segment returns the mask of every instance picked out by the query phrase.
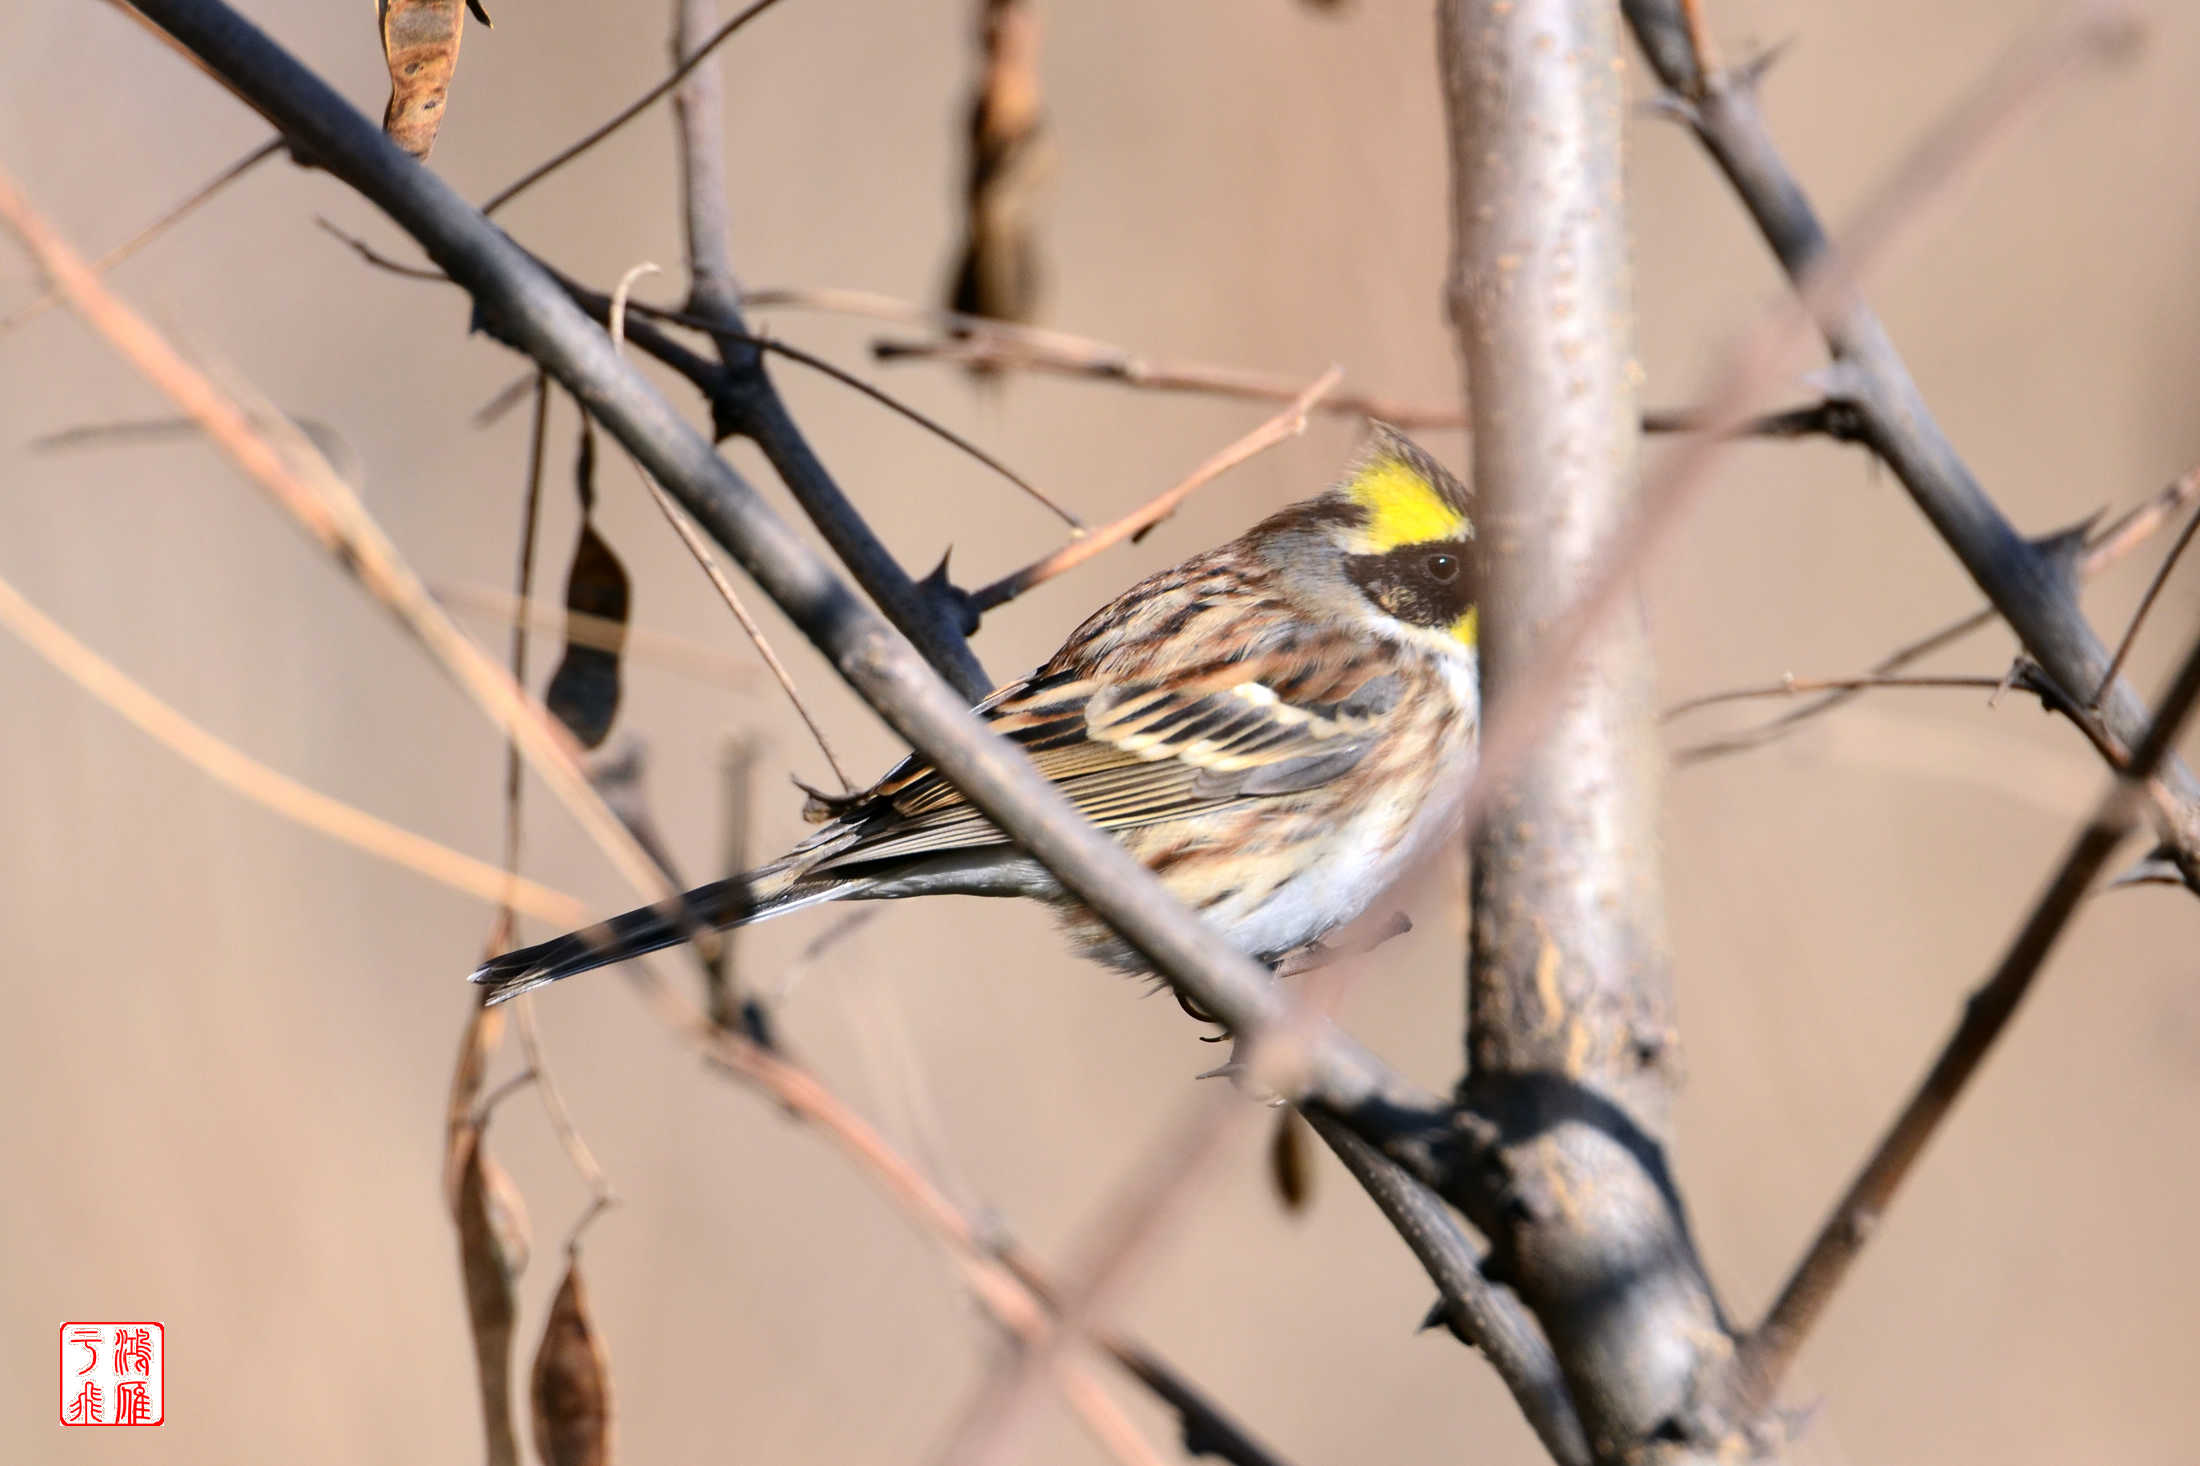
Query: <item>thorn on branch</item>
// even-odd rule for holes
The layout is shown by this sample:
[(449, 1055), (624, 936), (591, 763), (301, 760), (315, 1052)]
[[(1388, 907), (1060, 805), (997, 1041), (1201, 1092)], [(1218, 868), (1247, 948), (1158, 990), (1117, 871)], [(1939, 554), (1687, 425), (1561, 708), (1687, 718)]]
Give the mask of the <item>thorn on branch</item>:
[(2175, 850), (2170, 846), (2159, 845), (2123, 873), (2105, 884), (2101, 890), (2110, 890), (2155, 884), (2184, 887), (2186, 881)]
[(1724, 85), (1753, 94), (1759, 91), (1763, 80), (1778, 62), (1784, 59), (1794, 44), (1794, 38), (1790, 37), (1774, 43), (1760, 50), (1739, 65), (1722, 75), (1721, 80)]
[[(1733, 428), (1729, 436), (1737, 438), (1796, 439), (1821, 436), (1835, 442), (1870, 446), (1869, 417), (1861, 405), (1847, 398), (1830, 395), (1817, 403), (1768, 413), (1750, 419)], [(1646, 410), (1642, 416), (1645, 433), (1663, 434), (1707, 431), (1714, 423), (1701, 409)]]
[(951, 625), (956, 625), (965, 638), (975, 634), (981, 625), (983, 608), (974, 594), (954, 583), (950, 577), (949, 566), (952, 550), (951, 545), (934, 569), (918, 582), (919, 589)]
[(2100, 518), (2098, 511), (2073, 525), (2031, 539), (2028, 543), (2042, 565), (2052, 575), (2057, 595), (2075, 599), (2080, 583), (2079, 564), (2090, 542), (2090, 538)]

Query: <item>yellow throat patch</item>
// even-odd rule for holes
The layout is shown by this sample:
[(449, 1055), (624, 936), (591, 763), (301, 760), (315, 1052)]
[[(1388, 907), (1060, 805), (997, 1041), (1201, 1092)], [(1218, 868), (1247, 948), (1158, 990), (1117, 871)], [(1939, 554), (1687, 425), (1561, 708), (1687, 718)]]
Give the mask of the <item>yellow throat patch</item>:
[(1368, 512), (1368, 522), (1360, 534), (1363, 542), (1355, 547), (1360, 553), (1383, 554), (1406, 545), (1472, 537), (1469, 520), (1452, 505), (1424, 472), (1396, 454), (1382, 451), (1362, 465), (1343, 486), (1351, 499)]
[(1472, 606), (1454, 621), (1449, 629), (1452, 637), (1463, 645), (1471, 649), (1476, 648), (1478, 637), (1478, 608)]

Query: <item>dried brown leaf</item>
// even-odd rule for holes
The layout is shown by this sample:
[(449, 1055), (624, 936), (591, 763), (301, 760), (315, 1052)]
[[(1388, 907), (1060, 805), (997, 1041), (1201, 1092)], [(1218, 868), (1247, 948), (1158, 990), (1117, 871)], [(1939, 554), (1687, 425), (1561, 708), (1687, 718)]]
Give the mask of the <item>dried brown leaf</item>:
[(1040, 20), (1030, 0), (983, 0), (980, 28), (983, 68), (969, 114), (968, 163), (964, 192), (965, 236), (950, 293), (950, 308), (959, 314), (1026, 323), (1036, 316), (1043, 282), (1036, 219), (1039, 201), (1053, 164), (1053, 149), (1043, 114), (1038, 68)]
[(470, 1323), (474, 1339), (489, 1466), (518, 1466), (519, 1454), (511, 1401), (511, 1361), (516, 1303), (514, 1285), (528, 1252), (527, 1229), (521, 1198), (505, 1173), (483, 1154), (481, 1130), (469, 1125), (460, 1140), (464, 1155), (457, 1196), (456, 1218)]
[(582, 528), (568, 572), (565, 600), (568, 615), (584, 618), (595, 628), (616, 628), (607, 645), (603, 635), (576, 636), (569, 630), (563, 656), (545, 695), (545, 705), (585, 748), (599, 748), (609, 735), (621, 699), (621, 659), (631, 606), (631, 581), (621, 561), (593, 527), (595, 453), (593, 429), (584, 422), (576, 468), (576, 484), (583, 513)]
[(611, 1458), (611, 1407), (608, 1360), (602, 1340), (592, 1324), (576, 1254), (570, 1257), (566, 1274), (553, 1303), (535, 1359), (531, 1382), (536, 1451), (546, 1466), (607, 1466)]
[(415, 158), (425, 159), (434, 145), (457, 60), (467, 7), (458, 0), (378, 0), (378, 16), (391, 85), (383, 126), (386, 134)]

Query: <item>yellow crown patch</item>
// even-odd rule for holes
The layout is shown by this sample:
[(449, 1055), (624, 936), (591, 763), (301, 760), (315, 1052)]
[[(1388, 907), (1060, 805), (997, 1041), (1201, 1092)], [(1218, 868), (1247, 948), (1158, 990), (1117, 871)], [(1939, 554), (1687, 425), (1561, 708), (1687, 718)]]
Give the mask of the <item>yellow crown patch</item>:
[(1367, 512), (1362, 552), (1380, 554), (1407, 545), (1471, 537), (1471, 524), (1428, 473), (1385, 443), (1378, 443), (1376, 451), (1351, 474), (1344, 487), (1350, 498)]

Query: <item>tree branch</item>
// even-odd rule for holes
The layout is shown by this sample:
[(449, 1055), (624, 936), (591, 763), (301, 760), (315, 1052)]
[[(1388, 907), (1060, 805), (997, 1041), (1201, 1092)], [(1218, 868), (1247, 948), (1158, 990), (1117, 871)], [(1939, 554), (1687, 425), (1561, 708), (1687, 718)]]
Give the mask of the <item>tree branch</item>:
[[(1473, 834), (1473, 921), (1468, 1003), (1470, 1062), (1460, 1099), (1495, 1128), (1509, 1203), (1494, 1221), (1492, 1271), (1515, 1287), (1548, 1336), (1598, 1460), (1629, 1458), (1657, 1437), (1710, 1448), (1690, 1419), (1699, 1383), (1725, 1365), (1730, 1335), (1694, 1247), (1663, 1155), (1676, 1076), (1676, 1028), (1657, 859), (1657, 768), (1648, 644), (1639, 616), (1616, 615), (1581, 648), (1558, 705)], [(1468, 386), (1482, 568), (1484, 726), (1501, 723), (1530, 692), (1551, 639), (1627, 533), (1636, 488), (1631, 286), (1621, 189), (1619, 21), (1600, 0), (1444, 0), (1438, 30), (1452, 143), (1454, 253), (1448, 297)]]
[(1591, 1456), (1584, 1430), (1549, 1341), (1517, 1295), (1489, 1281), (1474, 1248), (1451, 1215), (1424, 1186), (1336, 1118), (1316, 1108), (1305, 1113), (1308, 1122), (1356, 1178), (1438, 1285), (1443, 1319), (1462, 1341), (1481, 1351), (1501, 1377), (1557, 1466), (1588, 1466)]
[(1741, 1348), (1736, 1373), (1749, 1401), (1768, 1403), (1810, 1330), (1853, 1265), (1920, 1155), (2010, 1023), (2067, 924), (2116, 849), (2138, 821), (2145, 786), (2157, 775), (2200, 694), (2200, 641), (2194, 642), (2132, 757), (2072, 844), (1992, 975), (1966, 1002), (1962, 1020), (1821, 1229), (1764, 1319)]
[[(2066, 713), (2084, 719), (2089, 692), (2104, 683), (2110, 655), (2079, 607), (2067, 556), (2059, 542), (2023, 538), (1977, 481), (1933, 416), (1884, 326), (1860, 295), (1850, 290), (1818, 313), (1825, 340), (1840, 366), (1844, 394), (1863, 417), (1867, 439), (2046, 674), (2065, 692)], [(1827, 256), (1831, 245), (1815, 210), (1774, 143), (1757, 104), (1755, 71), (1714, 72), (1695, 51), (1695, 34), (1676, 0), (1624, 0), (1623, 10), (1655, 72), (1682, 100), (1676, 105), (1745, 205), (1791, 280), (1800, 284)], [(2128, 46), (2137, 25), (2129, 7), (2108, 3), (2071, 5), (2041, 45), (2017, 53), (2004, 70), (2063, 68), (2087, 55)], [(2167, 797), (2160, 832), (2191, 889), (2200, 892), (2200, 781), (2174, 757), (2160, 772)], [(2125, 682), (2109, 683), (2100, 710), (2101, 743), (2130, 750), (2149, 723), (2144, 704)]]
[[(2076, 558), (2073, 571), (2081, 580), (2090, 579), (2115, 564), (2164, 527), (2178, 510), (2200, 499), (2200, 466), (2185, 472), (2149, 498), (2088, 535), (2083, 551)], [(1681, 748), (1674, 753), (1675, 763), (1684, 766), (1756, 748), (1787, 734), (1805, 722), (1832, 711), (1860, 694), (1861, 689), (1830, 691), (1805, 706), (1726, 736)], [(1998, 618), (1991, 604), (1941, 626), (1898, 647), (1867, 669), (1867, 676), (1890, 675), (1990, 624)]]
[(686, 309), (707, 322), (725, 372), (710, 400), (717, 437), (741, 436), (755, 443), (847, 569), (933, 666), (972, 704), (991, 693), (993, 685), (966, 642), (976, 625), (947, 586), (913, 581), (881, 542), (817, 457), (779, 396), (742, 317), (739, 286), (730, 259), (730, 211), (725, 190), (721, 85), (714, 67), (690, 65), (688, 47), (709, 45), (763, 7), (754, 4), (725, 27), (716, 29), (713, 0), (676, 0), (675, 72), (686, 71), (675, 102), (682, 168), (683, 216), (692, 283)]

